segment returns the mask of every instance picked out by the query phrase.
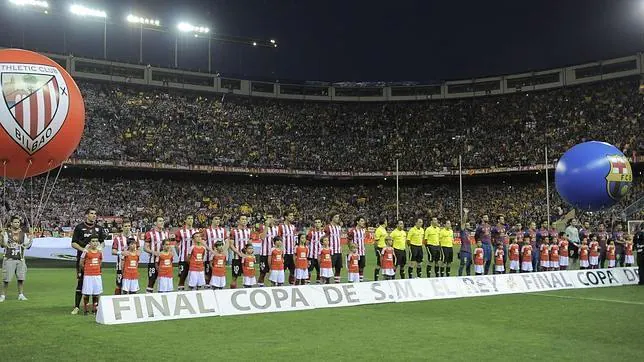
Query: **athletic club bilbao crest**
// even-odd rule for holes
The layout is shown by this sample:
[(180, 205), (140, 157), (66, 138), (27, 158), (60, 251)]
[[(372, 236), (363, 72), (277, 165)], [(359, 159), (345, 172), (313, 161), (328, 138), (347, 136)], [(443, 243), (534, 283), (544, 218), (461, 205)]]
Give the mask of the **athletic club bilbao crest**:
[(45, 146), (60, 130), (67, 116), (69, 108), (69, 98), (65, 81), (59, 70), (52, 66), (37, 64), (0, 63), (0, 87), (2, 95), (2, 102), (0, 102), (0, 122), (5, 131), (29, 154), (33, 154)]
[(611, 155), (607, 156), (610, 166), (609, 172), (606, 177), (608, 194), (612, 199), (617, 200), (621, 199), (628, 191), (631, 186), (633, 177), (630, 163), (628, 161), (623, 155)]

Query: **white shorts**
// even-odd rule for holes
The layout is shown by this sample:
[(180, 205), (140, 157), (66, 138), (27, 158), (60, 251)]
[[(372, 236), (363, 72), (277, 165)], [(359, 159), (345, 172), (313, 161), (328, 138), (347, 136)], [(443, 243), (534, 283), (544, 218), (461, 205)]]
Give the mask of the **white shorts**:
[(562, 266), (568, 266), (569, 264), (569, 257), (564, 257), (560, 256), (559, 261), (559, 265)]
[(550, 262), (546, 260), (541, 260), (540, 262), (540, 266), (543, 267), (547, 268), (550, 267)]
[(360, 281), (360, 277), (359, 273), (348, 273), (348, 282), (358, 282)]
[(159, 277), (158, 280), (159, 284), (158, 285), (158, 292), (172, 292), (173, 290), (173, 278), (171, 277)]
[(511, 260), (510, 263), (509, 269), (512, 270), (519, 270), (520, 268), (520, 262), (517, 260)]
[(608, 260), (608, 267), (610, 268), (614, 268), (616, 265), (616, 260)]
[(474, 270), (476, 274), (482, 274), (484, 271), (484, 266), (482, 265), (474, 265)]
[(495, 269), (493, 269), (497, 272), (504, 272), (505, 270), (505, 269), (504, 265), (495, 265)]
[(188, 278), (188, 286), (192, 288), (195, 287), (200, 287), (205, 285), (205, 275), (204, 271), (189, 271)]
[(532, 263), (530, 262), (522, 262), (521, 265), (521, 270), (524, 271), (533, 271)]
[(391, 268), (387, 269), (382, 269), (382, 275), (389, 276), (395, 276), (395, 269)]
[(634, 264), (634, 255), (626, 255), (625, 258), (625, 263), (628, 264)]
[(590, 265), (588, 260), (580, 260), (580, 267), (586, 267), (586, 269)]
[(129, 292), (138, 292), (139, 290), (139, 284), (138, 279), (122, 279), (122, 288), (121, 286), (122, 291)]
[(304, 280), (309, 278), (309, 276), (308, 269), (295, 269), (295, 279), (300, 280)]
[(560, 262), (558, 261), (550, 261), (550, 268), (559, 268), (560, 266)]
[(590, 256), (589, 259), (589, 264), (592, 265), (598, 265), (599, 263), (599, 257), (597, 256)]
[(256, 278), (255, 276), (249, 277), (244, 276), (243, 279), (243, 285), (246, 286), (255, 286), (256, 284)]
[(99, 276), (84, 276), (83, 280), (82, 295), (99, 295), (103, 293), (102, 278), (99, 274)]
[(226, 284), (226, 277), (224, 276), (214, 276), (214, 274), (211, 278), (210, 283), (211, 286), (219, 288), (225, 288)]
[(331, 268), (322, 268), (320, 271), (320, 276), (326, 278), (330, 278), (334, 277), (333, 269)]
[(284, 270), (270, 270), (269, 280), (274, 283), (284, 283), (285, 279), (285, 274)]

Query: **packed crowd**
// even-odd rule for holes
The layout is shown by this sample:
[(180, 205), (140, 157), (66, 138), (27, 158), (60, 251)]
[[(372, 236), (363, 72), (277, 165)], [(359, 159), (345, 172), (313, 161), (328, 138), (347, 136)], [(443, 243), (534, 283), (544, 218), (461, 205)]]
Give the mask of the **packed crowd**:
[[(227, 226), (234, 225), (238, 216), (242, 214), (249, 215), (251, 224), (263, 222), (263, 215), (268, 212), (280, 215), (287, 211), (295, 212), (298, 227), (310, 226), (317, 216), (325, 220), (335, 213), (342, 214), (344, 227), (350, 227), (357, 216), (364, 216), (372, 227), (382, 216), (394, 221), (396, 214), (396, 190), (393, 183), (362, 185), (314, 184), (270, 184), (250, 181), (246, 183), (199, 180), (148, 179), (142, 178), (83, 178), (61, 177), (42, 212), (42, 226), (49, 230), (71, 226), (83, 220), (85, 209), (95, 207), (100, 215), (129, 217), (140, 228), (150, 227), (156, 215), (164, 216), (169, 227), (181, 226), (187, 213), (195, 214), (195, 226), (207, 226), (208, 219), (214, 215), (220, 215)], [(469, 209), (470, 222), (475, 223), (484, 213), (492, 216), (503, 215), (509, 224), (535, 222), (539, 224), (547, 218), (545, 185), (543, 181), (510, 181), (491, 184), (470, 181), (464, 185), (464, 207)], [(455, 182), (434, 184), (400, 184), (400, 217), (409, 226), (419, 217), (426, 219), (436, 216), (442, 221), (451, 220), (455, 225), (460, 223), (459, 187)], [(11, 210), (19, 210), (24, 219), (28, 219), (32, 210), (38, 207), (44, 177), (34, 178), (34, 199), (30, 202), (31, 184), (23, 184), (22, 197), (16, 197), (17, 185), (10, 183), (6, 189), (6, 199)], [(621, 209), (644, 195), (644, 182), (636, 177), (634, 187), (618, 205), (608, 211), (580, 216), (581, 220), (599, 221), (619, 219)], [(551, 186), (551, 221), (559, 219), (569, 210)], [(644, 218), (641, 211), (629, 219)]]
[(87, 106), (87, 128), (75, 157), (84, 159), (152, 161), (180, 164), (196, 164), (338, 171), (380, 171), (394, 169), (394, 160), (399, 159), (401, 170), (439, 170), (456, 167), (460, 154), (465, 168), (531, 165), (544, 162), (543, 148), (548, 145), (553, 160), (573, 145), (586, 140), (601, 140), (614, 144), (629, 156), (644, 152), (644, 140), (641, 136), (644, 101), (638, 91), (639, 78), (627, 78), (545, 91), (455, 100), (375, 103), (356, 102), (350, 103), (308, 102), (190, 93), (184, 91), (107, 83), (79, 83)]

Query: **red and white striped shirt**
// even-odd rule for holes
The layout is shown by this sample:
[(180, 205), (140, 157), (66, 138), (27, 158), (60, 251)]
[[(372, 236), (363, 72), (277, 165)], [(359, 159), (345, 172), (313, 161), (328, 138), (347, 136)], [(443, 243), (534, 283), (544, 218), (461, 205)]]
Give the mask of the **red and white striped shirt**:
[[(227, 238), (227, 233), (225, 227), (211, 227), (205, 229), (206, 237), (205, 244), (212, 249), (216, 248), (215, 247), (215, 243), (219, 241), (225, 241)], [(210, 251), (206, 251), (206, 260), (211, 261), (213, 256)]]
[(357, 253), (361, 256), (365, 256), (365, 246), (366, 228), (353, 228), (348, 232), (348, 237), (350, 241), (356, 244), (357, 248)]
[[(117, 235), (113, 238), (112, 249), (113, 250), (118, 252), (122, 252), (127, 250), (127, 243), (128, 237), (122, 235)], [(122, 270), (122, 261), (120, 257), (117, 257), (116, 270)], [(131, 234), (128, 238), (134, 238), (137, 244), (137, 248), (140, 247), (139, 243), (138, 238), (135, 234)]]
[[(241, 228), (236, 228), (231, 231), (231, 234), (234, 246), (236, 247), (238, 251), (242, 252), (246, 245), (251, 241), (250, 236), (252, 231), (248, 228), (239, 229)], [(235, 253), (233, 259), (239, 259), (239, 256)]]
[[(150, 249), (154, 252), (160, 252), (163, 247), (163, 240), (167, 239), (169, 236), (168, 232), (162, 230), (160, 231), (153, 229), (145, 233), (145, 242), (150, 244)], [(153, 255), (149, 255), (148, 263), (154, 263), (159, 259)]]
[(294, 254), (295, 247), (297, 235), (297, 230), (294, 225), (290, 224), (281, 224), (279, 227), (279, 234), (282, 238), (284, 250), (285, 255), (290, 255)]
[(329, 236), (329, 244), (332, 254), (337, 254), (341, 253), (342, 249), (341, 244), (341, 226), (337, 226), (329, 223), (325, 229), (326, 234)]
[(199, 231), (198, 229), (192, 228), (188, 228), (185, 226), (176, 231), (175, 235), (175, 239), (178, 244), (178, 262), (189, 262), (189, 250), (192, 245), (192, 235)]
[(267, 227), (263, 224), (261, 230), (260, 228), (260, 233), (266, 232), (265, 236), (262, 240), (261, 245), (260, 256), (269, 256), (273, 247), (273, 238), (278, 235), (278, 231), (279, 231), (277, 226)]
[(307, 235), (307, 239), (309, 242), (308, 249), (308, 253), (307, 257), (313, 259), (317, 259), (320, 253), (321, 247), (321, 240), (324, 235), (325, 237), (325, 232), (322, 230), (316, 230), (312, 228), (309, 231)]

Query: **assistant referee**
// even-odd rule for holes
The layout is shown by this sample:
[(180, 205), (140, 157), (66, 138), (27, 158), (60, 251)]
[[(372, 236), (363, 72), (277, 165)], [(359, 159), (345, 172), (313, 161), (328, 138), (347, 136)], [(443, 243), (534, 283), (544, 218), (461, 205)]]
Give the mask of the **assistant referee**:
[(80, 258), (85, 248), (89, 243), (92, 236), (96, 237), (97, 236), (102, 248), (106, 237), (105, 229), (96, 224), (97, 213), (95, 208), (87, 208), (85, 215), (85, 221), (77, 225), (74, 229), (71, 244), (72, 248), (77, 249), (76, 265), (77, 284), (75, 294), (75, 306), (71, 313), (73, 315), (79, 314), (80, 309), (79, 309), (82, 296), (83, 279), (84, 274), (80, 267)]
[(396, 258), (396, 266), (400, 271), (400, 278), (403, 279), (405, 278), (405, 274), (404, 270), (406, 263), (406, 246), (407, 234), (404, 228), (404, 223), (401, 219), (397, 223), (397, 227), (391, 232), (390, 237), (392, 238), (394, 251)]
[(407, 234), (407, 239), (409, 243), (410, 249), (410, 265), (408, 268), (408, 272), (409, 278), (412, 278), (414, 266), (416, 269), (416, 274), (419, 279), (421, 277), (422, 269), (422, 262), (424, 257), (423, 250), (423, 240), (425, 231), (423, 227), (423, 219), (419, 218), (414, 226), (410, 228)]
[(451, 270), (451, 265), (453, 261), (453, 252), (454, 232), (451, 225), (451, 221), (447, 220), (444, 225), (444, 227), (440, 229), (439, 238), (439, 242), (441, 247), (442, 257), (442, 265), (440, 269), (440, 275), (441, 277), (445, 276), (449, 278)]
[(431, 275), (431, 263), (434, 267), (435, 276), (438, 277), (440, 272), (440, 266), (442, 255), (440, 244), (440, 226), (437, 218), (435, 217), (431, 219), (431, 225), (425, 229), (425, 240), (428, 253), (427, 275), (428, 279)]
[(387, 224), (387, 220), (388, 219), (384, 218), (380, 220), (378, 228), (375, 231), (374, 240), (375, 238), (375, 249), (377, 265), (374, 271), (374, 281), (378, 281), (380, 272), (381, 262), (381, 254), (382, 250), (386, 245), (385, 241), (388, 235), (387, 228), (386, 230)]

